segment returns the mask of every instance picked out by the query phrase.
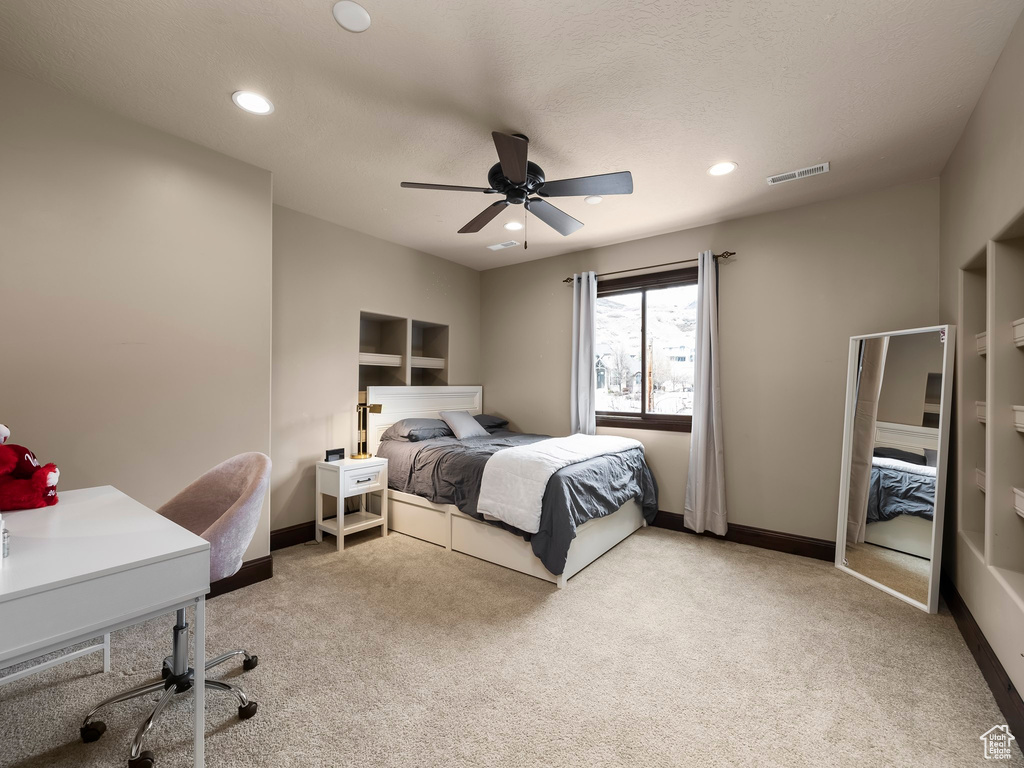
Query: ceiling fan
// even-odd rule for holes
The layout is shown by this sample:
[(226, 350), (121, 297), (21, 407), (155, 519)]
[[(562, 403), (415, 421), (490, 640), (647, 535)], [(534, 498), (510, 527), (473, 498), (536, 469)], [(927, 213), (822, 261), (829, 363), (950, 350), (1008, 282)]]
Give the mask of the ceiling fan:
[(474, 233), (479, 231), (510, 204), (524, 205), (527, 210), (565, 237), (582, 228), (584, 224), (551, 204), (543, 198), (554, 197), (631, 194), (633, 190), (631, 173), (626, 171), (546, 182), (543, 169), (527, 159), (529, 139), (523, 135), (491, 132), (499, 160), (488, 172), (489, 188), (408, 182), (401, 182), (402, 188), (460, 191), (504, 195), (504, 199), (494, 202), (457, 232), (462, 233)]

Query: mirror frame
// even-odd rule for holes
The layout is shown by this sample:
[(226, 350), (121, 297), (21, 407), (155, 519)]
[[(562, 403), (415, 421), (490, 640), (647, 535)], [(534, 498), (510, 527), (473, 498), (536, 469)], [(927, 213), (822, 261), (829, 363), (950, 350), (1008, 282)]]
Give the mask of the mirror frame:
[[(850, 337), (843, 444), (835, 560), (837, 568), (885, 592), (929, 613), (937, 613), (938, 607), (947, 474), (948, 474), (950, 411), (952, 404), (952, 391), (956, 325), (937, 325), (932, 326)], [(939, 437), (936, 473), (936, 494), (931, 545), (931, 566), (929, 579), (927, 604), (918, 601), (856, 571), (845, 565), (847, 519), (852, 453), (853, 422), (856, 403), (857, 376), (860, 356), (860, 342), (868, 339), (924, 333), (945, 332), (945, 343), (943, 351), (943, 377), (940, 407)]]

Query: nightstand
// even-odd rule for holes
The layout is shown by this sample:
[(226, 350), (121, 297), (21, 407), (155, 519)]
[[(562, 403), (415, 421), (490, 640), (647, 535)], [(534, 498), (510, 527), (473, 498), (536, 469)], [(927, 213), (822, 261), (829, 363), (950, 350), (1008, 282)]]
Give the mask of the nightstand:
[[(369, 459), (356, 459), (348, 458), (332, 462), (319, 461), (316, 466), (316, 541), (320, 543), (324, 531), (335, 536), (338, 551), (343, 549), (345, 535), (379, 526), (384, 537), (388, 533), (388, 523), (387, 458), (373, 457)], [(337, 517), (325, 520), (323, 516), (323, 495), (334, 496), (337, 500)], [(344, 499), (360, 496), (360, 510), (344, 515)], [(379, 514), (374, 512), (372, 494), (379, 494)]]

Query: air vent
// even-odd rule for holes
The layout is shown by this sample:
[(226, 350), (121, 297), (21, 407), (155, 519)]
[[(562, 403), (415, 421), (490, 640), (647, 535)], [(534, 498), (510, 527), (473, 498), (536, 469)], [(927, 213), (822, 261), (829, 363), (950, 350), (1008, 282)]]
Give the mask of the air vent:
[(827, 162), (785, 173), (778, 174), (767, 178), (768, 185), (774, 185), (804, 178), (829, 172), (830, 168), (830, 164)]
[(487, 248), (494, 251), (517, 246), (520, 244), (517, 241), (512, 240), (492, 245), (487, 246)]

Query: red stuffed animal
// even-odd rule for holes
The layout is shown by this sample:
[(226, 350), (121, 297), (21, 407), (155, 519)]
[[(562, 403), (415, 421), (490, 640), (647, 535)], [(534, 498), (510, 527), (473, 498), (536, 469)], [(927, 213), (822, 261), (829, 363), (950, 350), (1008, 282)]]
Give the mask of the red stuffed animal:
[(7, 443), (11, 431), (0, 423), (0, 512), (37, 508), (56, 504), (58, 500), (56, 488), (59, 477), (59, 471), (55, 464), (40, 465), (32, 451), (22, 446)]

